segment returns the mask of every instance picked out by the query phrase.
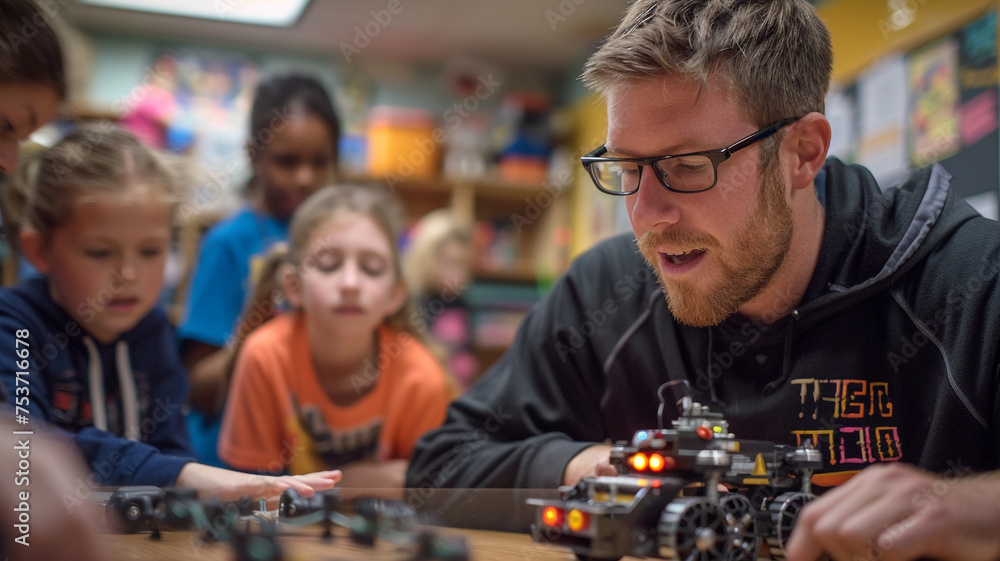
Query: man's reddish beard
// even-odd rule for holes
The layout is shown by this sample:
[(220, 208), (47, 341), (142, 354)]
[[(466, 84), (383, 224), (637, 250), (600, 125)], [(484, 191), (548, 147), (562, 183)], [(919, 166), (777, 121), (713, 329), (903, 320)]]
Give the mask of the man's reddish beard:
[[(645, 259), (651, 264), (664, 291), (668, 307), (679, 322), (692, 326), (699, 327), (718, 324), (738, 311), (739, 307), (759, 295), (771, 282), (781, 267), (790, 248), (793, 228), (792, 211), (784, 197), (784, 185), (781, 179), (777, 156), (773, 156), (761, 172), (761, 185), (754, 210), (726, 248), (712, 235), (681, 231), (645, 232), (638, 241), (638, 246)], [(715, 260), (721, 270), (718, 279), (699, 282), (688, 280), (665, 279), (660, 268), (660, 256), (657, 249), (666, 245), (687, 249), (705, 249), (707, 257)]]

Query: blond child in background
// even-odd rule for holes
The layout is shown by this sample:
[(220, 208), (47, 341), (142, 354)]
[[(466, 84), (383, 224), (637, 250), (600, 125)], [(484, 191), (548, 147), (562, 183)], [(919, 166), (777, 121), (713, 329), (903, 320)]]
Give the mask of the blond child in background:
[(292, 220), (288, 250), (271, 256), (280, 263), (276, 277), (282, 292), (294, 311), (280, 315), (251, 333), (238, 353), (220, 439), (219, 456), (229, 465), (246, 471), (302, 473), (335, 467), (345, 474), (341, 486), (388, 489), (386, 496), (400, 496), (409, 455), (420, 434), (441, 424), (452, 393), (445, 372), (410, 329), (407, 287), (401, 275), (398, 250), (398, 204), (383, 188), (344, 185), (325, 188), (305, 202)]
[(332, 488), (341, 474), (328, 471), (297, 477), (263, 477), (194, 464), (181, 412), (188, 388), (187, 377), (175, 351), (174, 334), (163, 311), (155, 307), (163, 282), (164, 265), (170, 242), (172, 216), (178, 196), (172, 171), (134, 137), (106, 123), (78, 129), (28, 165), (22, 190), (23, 209), (10, 209), (21, 225), (21, 244), (28, 259), (43, 274), (0, 292), (0, 360), (19, 367), (0, 370), (0, 380), (17, 405), (25, 407), (32, 422), (49, 424), (77, 444), (99, 485), (187, 486), (224, 499), (273, 496), (290, 487), (311, 496), (314, 490)]
[(411, 229), (409, 242), (403, 262), (405, 275), (415, 299), (416, 309), (412, 316), (426, 335), (432, 349), (453, 376), (461, 390), (467, 389), (476, 377), (478, 366), (472, 343), (470, 311), (462, 295), (469, 286), (472, 255), (471, 238), (468, 227), (460, 223), (449, 209), (438, 209), (425, 214)]

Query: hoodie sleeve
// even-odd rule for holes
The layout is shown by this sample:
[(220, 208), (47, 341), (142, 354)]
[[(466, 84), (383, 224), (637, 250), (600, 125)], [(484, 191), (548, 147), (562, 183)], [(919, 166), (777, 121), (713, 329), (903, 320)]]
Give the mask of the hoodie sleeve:
[(585, 448), (605, 440), (606, 432), (600, 413), (605, 382), (601, 364), (591, 345), (584, 344), (579, 331), (587, 320), (586, 311), (601, 310), (593, 279), (606, 274), (592, 254), (576, 261), (569, 271), (526, 317), (512, 345), (495, 366), (471, 389), (451, 405), (443, 426), (426, 434), (414, 447), (405, 487), (425, 489), (450, 488), (555, 488), (561, 485), (563, 472), (570, 459)]
[(67, 437), (72, 439), (82, 452), (92, 472), (96, 475), (100, 485), (108, 486), (125, 485), (150, 485), (163, 487), (174, 485), (178, 475), (183, 466), (193, 461), (191, 458), (165, 454), (147, 443), (127, 440), (90, 426), (75, 433), (66, 433)]

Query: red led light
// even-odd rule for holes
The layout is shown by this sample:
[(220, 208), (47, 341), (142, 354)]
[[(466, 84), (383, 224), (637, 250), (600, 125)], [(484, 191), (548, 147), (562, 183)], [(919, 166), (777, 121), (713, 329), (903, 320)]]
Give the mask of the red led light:
[(708, 440), (712, 439), (714, 435), (712, 431), (709, 427), (703, 426), (699, 426), (696, 430), (697, 435), (704, 440)]
[(561, 528), (563, 523), (564, 510), (551, 506), (546, 508), (543, 510), (542, 517), (543, 523), (547, 526)]
[(664, 459), (664, 469), (668, 471), (673, 469), (676, 464), (676, 459), (671, 456), (665, 456)]

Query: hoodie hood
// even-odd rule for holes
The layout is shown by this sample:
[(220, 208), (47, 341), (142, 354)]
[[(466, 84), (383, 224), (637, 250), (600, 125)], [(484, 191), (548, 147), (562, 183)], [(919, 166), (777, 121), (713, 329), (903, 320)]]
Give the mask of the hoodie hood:
[(954, 195), (950, 189), (951, 174), (937, 164), (914, 173), (903, 185), (882, 191), (869, 171), (864, 167), (844, 164), (832, 157), (825, 165), (826, 220), (821, 254), (806, 294), (798, 309), (800, 325), (804, 327), (869, 295), (880, 291), (920, 263), (943, 241), (965, 222), (979, 216), (969, 205)]

